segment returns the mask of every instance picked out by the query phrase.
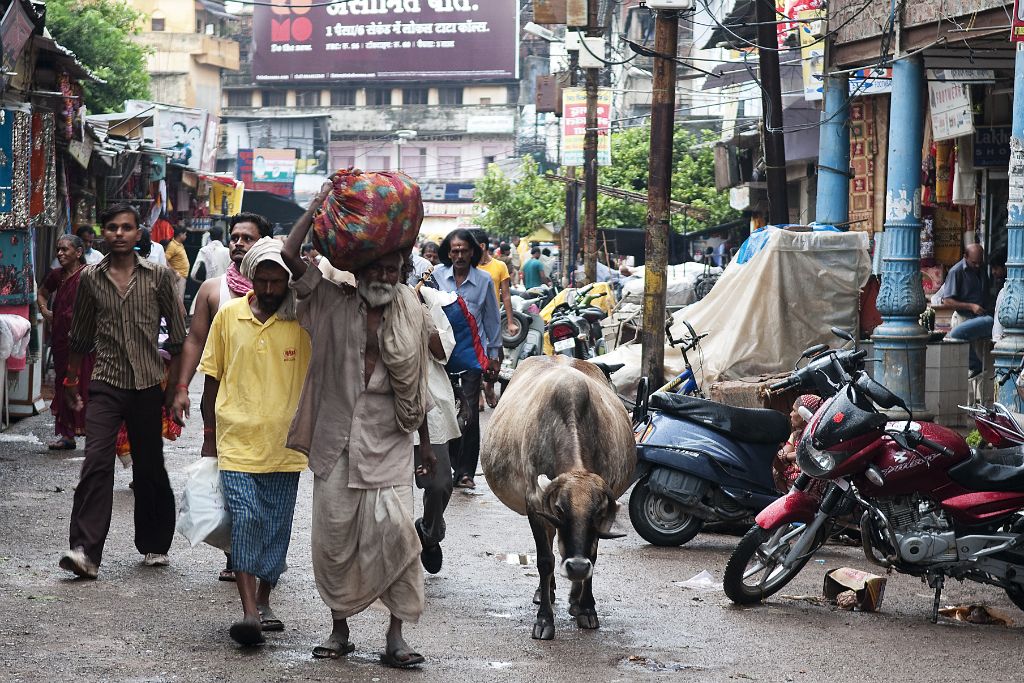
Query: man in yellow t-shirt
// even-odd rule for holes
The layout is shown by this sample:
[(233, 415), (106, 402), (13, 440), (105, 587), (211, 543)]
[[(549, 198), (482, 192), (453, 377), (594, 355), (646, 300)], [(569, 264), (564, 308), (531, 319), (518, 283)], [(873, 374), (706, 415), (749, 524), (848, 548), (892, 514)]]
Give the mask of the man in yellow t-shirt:
[[(513, 317), (511, 304), (510, 289), (510, 277), (508, 269), (505, 263), (493, 257), (490, 250), (488, 234), (484, 231), (479, 229), (472, 232), (482, 248), (483, 252), (482, 258), (477, 267), (488, 273), (494, 283), (496, 298), (504, 310), (506, 321), (506, 328), (511, 334), (515, 334), (518, 329), (518, 324)], [(489, 406), (493, 409), (497, 403), (497, 398), (494, 393), (493, 382), (484, 382), (484, 395)]]
[(188, 257), (183, 244), (187, 237), (187, 232), (185, 227), (179, 225), (174, 228), (174, 235), (165, 248), (165, 257), (168, 267), (177, 275), (176, 284), (179, 299), (184, 300), (186, 279), (189, 275), (190, 267)]
[(307, 468), (306, 456), (285, 447), (289, 427), (298, 404), (311, 353), (309, 336), (296, 320), (294, 295), (289, 288), (289, 273), (281, 256), (281, 242), (265, 237), (251, 246), (239, 269), (252, 282), (253, 292), (222, 305), (211, 326), (199, 370), (206, 375), (205, 401), (214, 401), (216, 454), (221, 475), (221, 485), (232, 519), (231, 554), (244, 617), (230, 627), (230, 636), (241, 645), (253, 645), (263, 642), (263, 631), (281, 631), (285, 627), (270, 608), (270, 594), (285, 568), (300, 472)]

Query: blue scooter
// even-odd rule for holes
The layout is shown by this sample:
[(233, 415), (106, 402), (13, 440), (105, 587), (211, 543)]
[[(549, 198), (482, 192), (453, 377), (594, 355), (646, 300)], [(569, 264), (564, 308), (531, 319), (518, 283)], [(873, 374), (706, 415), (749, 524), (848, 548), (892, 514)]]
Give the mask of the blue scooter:
[[(660, 391), (648, 396), (648, 379), (642, 378), (633, 415), (637, 446), (637, 478), (629, 500), (630, 521), (641, 537), (657, 546), (677, 546), (687, 543), (709, 522), (745, 522), (780, 496), (771, 476), (771, 463), (781, 444), (789, 438), (791, 428), (788, 416), (775, 410), (736, 408), (695, 396)], [(770, 393), (797, 387), (815, 390), (823, 396), (832, 396), (840, 385), (841, 369), (849, 371), (862, 367), (863, 351), (834, 349), (822, 344), (807, 349), (800, 358), (809, 362), (786, 379), (768, 386)], [(848, 333), (833, 327), (833, 333), (849, 342), (853, 339)]]

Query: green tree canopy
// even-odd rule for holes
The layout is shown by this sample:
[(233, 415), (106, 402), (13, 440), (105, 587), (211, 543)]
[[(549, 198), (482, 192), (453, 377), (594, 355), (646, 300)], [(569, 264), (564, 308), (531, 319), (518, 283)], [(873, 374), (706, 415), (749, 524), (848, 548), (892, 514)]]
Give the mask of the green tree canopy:
[(146, 59), (147, 49), (132, 41), (131, 36), (138, 33), (138, 25), (142, 15), (122, 0), (50, 0), (46, 4), (48, 29), (55, 40), (73, 52), (83, 64), (107, 83), (84, 83), (85, 103), (89, 110), (101, 113), (122, 111), (124, 100), (149, 98), (150, 90)]
[(475, 199), (487, 209), (483, 214), (477, 217), (476, 222), (492, 235), (527, 236), (546, 223), (564, 223), (564, 185), (544, 179), (541, 175), (536, 161), (531, 157), (524, 157), (519, 173), (521, 177), (517, 180), (510, 179), (494, 164), (489, 166), (484, 177), (476, 182)]
[[(494, 165), (476, 185), (476, 198), (487, 210), (476, 221), (494, 234), (527, 235), (546, 223), (564, 223), (564, 185), (542, 179), (535, 161), (530, 158), (524, 160), (517, 180), (509, 179)], [(673, 218), (673, 226), (680, 231), (696, 229), (725, 222), (738, 215), (728, 204), (728, 195), (715, 190), (713, 149), (700, 145), (701, 140), (713, 136), (710, 132), (700, 137), (682, 128), (676, 128), (673, 141), (672, 199), (705, 209), (710, 213), (707, 220)], [(612, 166), (600, 167), (598, 183), (605, 185), (646, 194), (648, 188), (649, 148), (650, 128), (643, 126), (614, 133), (612, 140)], [(646, 205), (598, 194), (598, 228), (643, 228), (646, 224)]]

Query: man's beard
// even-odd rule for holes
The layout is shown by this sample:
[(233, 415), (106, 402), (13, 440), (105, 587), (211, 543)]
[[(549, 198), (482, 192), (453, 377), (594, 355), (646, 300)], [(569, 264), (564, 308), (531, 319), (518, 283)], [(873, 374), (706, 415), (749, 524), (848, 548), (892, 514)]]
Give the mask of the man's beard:
[(287, 321), (296, 320), (296, 304), (294, 292), (289, 290), (282, 298), (271, 298), (265, 299), (257, 295), (257, 300), (262, 311), (277, 315), (278, 320)]
[(396, 285), (380, 282), (372, 282), (360, 280), (357, 285), (358, 292), (371, 308), (375, 308), (387, 305), (393, 301), (397, 292)]

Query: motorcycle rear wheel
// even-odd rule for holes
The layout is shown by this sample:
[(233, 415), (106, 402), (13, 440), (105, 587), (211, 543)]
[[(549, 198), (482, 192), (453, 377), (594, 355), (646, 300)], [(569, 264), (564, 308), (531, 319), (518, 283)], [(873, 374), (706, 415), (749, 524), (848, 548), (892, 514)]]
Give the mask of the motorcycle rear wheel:
[(767, 530), (755, 525), (745, 534), (729, 559), (724, 573), (723, 587), (726, 594), (735, 604), (753, 604), (761, 601), (783, 588), (798, 574), (821, 544), (821, 538), (815, 540), (809, 552), (788, 569), (782, 564), (795, 544), (807, 530), (807, 525), (789, 523)]
[(629, 500), (629, 514), (631, 523), (639, 535), (651, 544), (665, 547), (682, 545), (693, 539), (703, 527), (704, 520), (691, 514), (683, 512), (680, 505), (668, 498), (652, 493), (647, 486), (649, 475), (644, 477), (635, 484)]

